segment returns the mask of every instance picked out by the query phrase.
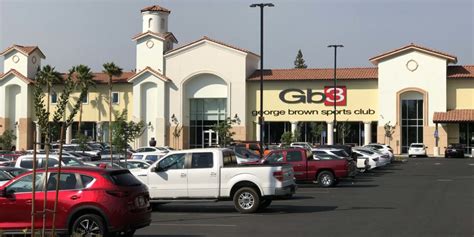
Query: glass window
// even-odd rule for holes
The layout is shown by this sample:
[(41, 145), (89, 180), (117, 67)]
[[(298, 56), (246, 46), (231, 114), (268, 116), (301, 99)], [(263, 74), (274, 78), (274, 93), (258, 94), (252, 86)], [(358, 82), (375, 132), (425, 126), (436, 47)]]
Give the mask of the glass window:
[(274, 163), (278, 163), (283, 162), (283, 156), (282, 152), (276, 152), (272, 153), (266, 158), (267, 162), (271, 164)]
[[(22, 159), (20, 163), (20, 167), (27, 169), (33, 169), (33, 160), (31, 159)], [(36, 166), (38, 167), (38, 159), (36, 162)]]
[(83, 166), (84, 164), (80, 161), (74, 158), (70, 157), (63, 157), (62, 159), (63, 163), (67, 166)]
[(225, 151), (223, 155), (224, 155), (223, 160), (224, 158), (223, 163), (224, 167), (234, 166), (237, 165), (237, 160), (236, 156), (234, 152), (226, 151)]
[(288, 153), (287, 151), (287, 155), (286, 158), (287, 162), (296, 162), (301, 161), (303, 160), (302, 155), (303, 154), (299, 151), (290, 151)]
[(112, 103), (115, 104), (119, 104), (119, 92), (112, 92)]
[(56, 104), (57, 103), (57, 99), (58, 97), (56, 92), (52, 92), (51, 95), (51, 102), (52, 104)]
[[(6, 188), (6, 192), (9, 193), (15, 193), (32, 192), (32, 186), (33, 176), (34, 175), (30, 174), (25, 176), (14, 182), (7, 187)], [(37, 174), (36, 177), (36, 191), (41, 191), (42, 183), (42, 174)]]
[(141, 182), (133, 175), (127, 170), (121, 170), (117, 171), (114, 171), (112, 172), (107, 176), (112, 182), (113, 183), (118, 186), (140, 186), (141, 184)]
[(158, 156), (156, 155), (148, 155), (145, 160), (148, 161), (150, 161), (154, 163), (155, 162), (158, 160)]
[(82, 103), (85, 104), (89, 103), (88, 102), (88, 92), (85, 97), (82, 99)]
[(88, 188), (92, 186), (93, 182), (95, 179), (92, 177), (85, 175), (81, 175), (81, 177), (83, 188)]
[(142, 160), (143, 156), (144, 155), (134, 155), (133, 154), (132, 159), (138, 160)]
[(4, 171), (0, 171), (0, 181), (7, 181), (11, 179), (11, 176), (5, 172)]
[(208, 152), (206, 153), (193, 153), (192, 156), (191, 168), (212, 168), (213, 166), (213, 153)]
[[(59, 185), (59, 189), (62, 190), (70, 190), (77, 189), (79, 188), (75, 173), (61, 173), (60, 178)], [(47, 183), (47, 190), (56, 190), (57, 180), (57, 173), (51, 173)]]
[(185, 159), (185, 157), (186, 153), (180, 153), (176, 154), (173, 154), (168, 156), (161, 161), (160, 160), (159, 167), (160, 167), (164, 169), (184, 169)]

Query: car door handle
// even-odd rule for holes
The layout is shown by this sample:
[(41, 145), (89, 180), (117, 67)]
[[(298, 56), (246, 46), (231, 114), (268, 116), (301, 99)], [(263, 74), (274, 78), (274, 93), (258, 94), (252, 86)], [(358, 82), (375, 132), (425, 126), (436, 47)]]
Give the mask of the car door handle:
[(187, 176), (186, 175), (185, 173), (181, 173), (181, 177), (183, 178)]
[(30, 198), (28, 201), (27, 199), (25, 203), (28, 205), (31, 205), (32, 204), (32, 200)]
[(75, 200), (79, 199), (80, 197), (81, 196), (74, 195), (70, 197), (70, 199)]
[(213, 172), (212, 173), (211, 171), (210, 176), (214, 176), (213, 177), (217, 175), (217, 173)]

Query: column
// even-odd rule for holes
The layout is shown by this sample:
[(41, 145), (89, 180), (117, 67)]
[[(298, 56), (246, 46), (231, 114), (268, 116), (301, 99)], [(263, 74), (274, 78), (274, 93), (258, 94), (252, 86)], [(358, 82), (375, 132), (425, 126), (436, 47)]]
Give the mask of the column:
[(36, 136), (36, 143), (37, 141), (36, 149), (39, 150), (41, 149), (41, 132), (40, 127), (38, 123), (39, 122), (35, 122)]
[[(15, 121), (15, 131), (16, 139), (15, 146), (16, 150), (20, 150), (20, 124), (18, 120), (16, 123)], [(25, 147), (25, 149), (29, 149), (27, 148)], [(7, 148), (5, 149), (9, 149), (11, 148)]]
[(332, 121), (330, 122), (326, 122), (327, 124), (327, 144), (329, 145), (333, 145), (334, 143), (334, 138), (333, 134), (334, 130), (332, 129), (334, 129), (334, 125)]
[(364, 124), (364, 145), (367, 145), (371, 143), (371, 121), (365, 121)]
[(96, 141), (100, 141), (101, 142), (103, 141), (102, 130), (102, 124), (104, 123), (100, 122), (96, 122)]
[(291, 131), (294, 135), (297, 129), (298, 122), (297, 121), (293, 121), (289, 123), (291, 123)]
[(255, 132), (256, 136), (256, 141), (260, 141), (260, 124), (257, 123), (256, 126), (256, 134)]
[(66, 139), (65, 144), (70, 144), (72, 140), (72, 126), (68, 126), (66, 130)]

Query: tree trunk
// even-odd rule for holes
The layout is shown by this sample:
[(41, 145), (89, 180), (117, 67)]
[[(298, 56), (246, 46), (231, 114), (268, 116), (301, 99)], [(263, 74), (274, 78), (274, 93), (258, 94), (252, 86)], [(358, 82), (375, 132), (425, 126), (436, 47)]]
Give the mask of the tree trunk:
[[(33, 159), (32, 176), (33, 174), (32, 181), (32, 195), (31, 214), (31, 237), (35, 237), (35, 218), (36, 212), (35, 208), (36, 194), (35, 196), (36, 188), (36, 184), (35, 186), (36, 180), (36, 170), (37, 152), (36, 127), (33, 133), (33, 142), (34, 146), (33, 153)], [(38, 125), (39, 124), (35, 125), (38, 126)]]
[[(64, 138), (64, 129), (65, 125), (64, 122), (61, 126), (60, 134), (59, 155), (58, 171), (56, 176), (56, 180), (55, 197), (53, 212), (52, 221), (52, 236), (56, 236), (56, 224), (55, 226), (56, 219), (57, 207), (59, 195), (60, 179), (61, 175), (62, 163), (62, 157)], [(47, 189), (46, 185), (44, 189)]]
[(110, 151), (111, 165), (113, 168), (113, 154), (112, 137), (112, 128), (111, 124), (112, 120), (112, 76), (110, 76), (109, 79), (109, 125), (108, 123), (109, 129), (109, 135)]
[(81, 100), (80, 104), (81, 102), (79, 110), (78, 126), (78, 131), (76, 137), (79, 138), (79, 136), (81, 133), (81, 125), (82, 119), (83, 105)]
[[(48, 169), (49, 171), (48, 163), (49, 159), (50, 147), (51, 136), (50, 132), (51, 132), (49, 120), (49, 117), (48, 118), (47, 117), (48, 122), (46, 130), (45, 143), (45, 169), (44, 174), (46, 178), (44, 180), (43, 186), (46, 187), (47, 185)], [(43, 219), (41, 237), (45, 237), (47, 212), (48, 212), (47, 207), (47, 190), (45, 187), (44, 192), (44, 196), (42, 217)], [(49, 116), (50, 110), (50, 99), (51, 87), (49, 84), (47, 90), (48, 91), (47, 106), (47, 112), (48, 116)]]

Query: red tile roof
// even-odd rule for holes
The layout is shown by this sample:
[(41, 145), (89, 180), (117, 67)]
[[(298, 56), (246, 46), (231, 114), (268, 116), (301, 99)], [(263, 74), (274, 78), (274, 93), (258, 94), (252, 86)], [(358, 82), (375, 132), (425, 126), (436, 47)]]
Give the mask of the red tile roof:
[(456, 63), (457, 63), (457, 57), (446, 53), (428, 48), (411, 43), (411, 44), (402, 47), (379, 55), (371, 58), (368, 60), (372, 62), (372, 63), (376, 65), (380, 60), (393, 55), (398, 54), (404, 51), (411, 50), (416, 50), (440, 57), (446, 58), (449, 62)]
[[(334, 70), (329, 68), (324, 68), (320, 69), (270, 69), (264, 70), (264, 80), (332, 80), (334, 77)], [(378, 76), (377, 68), (338, 68), (336, 73), (337, 75), (337, 79), (346, 80), (352, 80), (367, 79), (376, 80)], [(260, 70), (257, 70), (247, 79), (251, 81), (260, 79)]]
[(474, 109), (460, 109), (458, 110), (453, 110), (446, 112), (436, 112), (434, 113), (433, 122), (437, 123), (447, 123), (468, 122), (474, 122)]
[[(135, 72), (123, 72), (121, 76), (119, 77), (112, 77), (112, 82), (113, 84), (118, 83), (128, 83), (128, 78), (133, 77), (131, 76), (135, 75)], [(108, 82), (109, 78), (107, 74), (102, 72), (97, 72), (99, 73), (93, 73), (94, 76), (93, 81), (97, 84), (108, 84)], [(63, 73), (62, 75), (63, 79), (66, 79), (67, 77), (67, 73)]]
[(447, 77), (450, 78), (474, 78), (474, 65), (465, 65), (463, 66), (448, 66), (447, 71)]
[(165, 56), (172, 53), (184, 48), (200, 42), (203, 41), (208, 41), (225, 46), (242, 52), (251, 54), (256, 56), (259, 57), (259, 55), (248, 50), (236, 47), (225, 43), (217, 40), (212, 39), (206, 36), (203, 36), (203, 37), (197, 40), (184, 45), (174, 49), (167, 52)]
[(135, 41), (147, 35), (150, 35), (163, 39), (173, 38), (172, 39), (175, 43), (179, 43), (178, 42), (176, 38), (171, 32), (161, 33), (157, 32), (147, 31), (133, 36), (132, 40), (136, 40)]
[(141, 12), (150, 11), (158, 11), (170, 13), (171, 11), (163, 7), (157, 5), (153, 5), (153, 6), (146, 7), (141, 10)]
[(9, 75), (12, 74), (16, 76), (28, 84), (33, 83), (34, 81), (28, 78), (16, 70), (14, 69), (10, 69), (9, 71), (5, 73), (0, 75), (0, 80), (2, 80)]
[(39, 48), (38, 46), (28, 46), (16, 45), (14, 44), (0, 53), (0, 55), (3, 55), (9, 52), (14, 49), (18, 50), (18, 51), (27, 56), (28, 56), (36, 50), (39, 50), (40, 54), (42, 58), (45, 58), (45, 56)]

